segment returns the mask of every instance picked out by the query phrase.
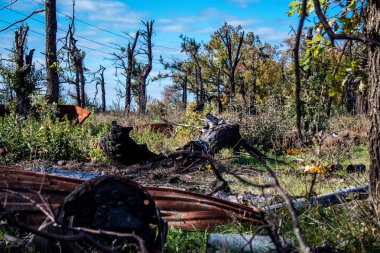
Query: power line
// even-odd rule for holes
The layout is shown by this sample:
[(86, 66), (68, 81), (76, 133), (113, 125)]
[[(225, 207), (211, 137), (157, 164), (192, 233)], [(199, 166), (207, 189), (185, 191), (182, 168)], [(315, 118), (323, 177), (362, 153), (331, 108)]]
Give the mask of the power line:
[[(130, 39), (130, 38), (124, 35), (113, 32), (100, 27), (94, 25), (80, 19), (76, 18), (75, 19), (75, 20), (86, 25), (102, 31), (117, 36), (122, 37), (120, 38)], [(167, 46), (155, 45), (157, 47), (174, 50), (181, 50), (180, 48), (168, 47)], [(68, 14), (62, 12), (58, 10), (57, 9), (57, 13), (59, 13), (63, 15), (68, 18), (73, 19), (71, 18), (73, 17)], [(40, 5), (40, 6), (44, 6), (45, 5), (41, 3), (36, 1), (37, 0), (31, 0), (34, 2)]]
[[(114, 50), (119, 50), (118, 48), (110, 46), (106, 44), (99, 42), (93, 40), (80, 35), (76, 35), (76, 37), (83, 39), (88, 41), (102, 46), (107, 47)], [(25, 17), (28, 16), (18, 11), (12, 9), (6, 8), (4, 8), (12, 12), (16, 13)], [(29, 19), (31, 19), (42, 24), (45, 24), (45, 22), (39, 20), (32, 17)], [(57, 29), (60, 31), (65, 33), (68, 32), (60, 28)], [(0, 7), (6, 7), (1, 5), (0, 5)]]
[[(80, 35), (76, 35), (76, 37), (80, 38), (93, 43), (96, 44), (118, 51), (120, 48), (113, 47), (109, 45), (99, 42), (93, 40)], [(13, 12), (25, 17), (28, 15), (22, 13), (18, 11), (7, 8), (4, 9), (6, 9)], [(37, 22), (45, 25), (45, 22), (39, 20), (32, 17), (29, 19), (31, 19)], [(68, 32), (60, 28), (57, 29), (60, 31), (65, 33)], [(0, 7), (6, 7), (1, 5), (0, 5)], [(159, 60), (155, 60), (158, 62), (159, 62)], [(158, 47), (160, 46), (154, 45)], [(165, 46), (161, 46), (159, 47), (163, 47)], [(146, 56), (141, 56), (144, 57)], [(34, 33), (36, 33), (35, 31)]]
[[(79, 48), (84, 48), (90, 51), (101, 53), (107, 55), (114, 56), (114, 54), (97, 49), (88, 47), (83, 45), (78, 45)], [(31, 32), (37, 34), (41, 36), (45, 36), (45, 34), (35, 31), (31, 29), (28, 30)], [(7, 23), (5, 24), (10, 24), (12, 23), (2, 20), (0, 20), (0, 22)], [(158, 63), (161, 63), (160, 60), (156, 59), (154, 59), (152, 60)], [(148, 56), (142, 55), (139, 56), (142, 57), (146, 57)]]

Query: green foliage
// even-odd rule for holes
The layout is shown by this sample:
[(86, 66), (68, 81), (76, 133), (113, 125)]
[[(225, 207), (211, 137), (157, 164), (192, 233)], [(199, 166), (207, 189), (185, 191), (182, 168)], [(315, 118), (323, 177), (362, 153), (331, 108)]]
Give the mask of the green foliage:
[(197, 232), (188, 232), (178, 229), (170, 229), (168, 233), (167, 238), (165, 245), (165, 252), (170, 253), (179, 253), (186, 252), (191, 253), (206, 252), (207, 234), (204, 232), (195, 231)]
[[(212, 107), (210, 105), (206, 105), (202, 112), (193, 111), (196, 107), (196, 103), (193, 101), (189, 103), (189, 104), (186, 111), (186, 118), (184, 122), (181, 123), (191, 126), (196, 126), (198, 127), (203, 125), (203, 122), (201, 121), (206, 115), (212, 111)], [(176, 133), (176, 139), (181, 143), (185, 143), (195, 139), (195, 138), (199, 136), (200, 132), (200, 131), (195, 129), (191, 127), (177, 127)]]
[[(303, 233), (305, 239), (309, 246), (316, 247), (326, 244), (339, 249), (343, 252), (379, 252), (380, 248), (380, 242), (377, 233), (377, 226), (372, 222), (371, 215), (371, 208), (367, 202), (356, 202), (343, 206), (336, 206), (325, 208), (315, 206), (311, 207), (304, 211), (299, 216), (299, 220)], [(292, 238), (297, 241), (292, 231), (292, 225), (287, 211), (284, 215), (285, 221), (284, 232), (284, 236), (288, 238)]]
[(1, 145), (5, 147), (7, 151), (6, 159), (13, 162), (28, 159), (43, 159), (56, 161), (60, 159), (77, 160), (84, 160), (88, 154), (92, 155), (94, 159), (101, 159), (101, 154), (94, 151), (94, 145), (100, 136), (105, 134), (108, 130), (108, 126), (95, 123), (94, 118), (90, 117), (81, 125), (74, 125), (67, 120), (61, 121), (55, 117), (57, 110), (56, 106), (52, 105), (43, 105), (37, 109), (37, 116), (18, 117), (13, 113), (0, 118), (0, 139)]
[(160, 133), (156, 133), (152, 131), (148, 128), (138, 131), (131, 131), (130, 136), (136, 143), (141, 144), (147, 144), (148, 148), (148, 149), (157, 154), (159, 154), (169, 150), (174, 150), (177, 146), (178, 144), (176, 139), (171, 137), (165, 136), (164, 134)]
[(265, 151), (272, 149), (280, 150), (292, 145), (286, 138), (292, 130), (294, 124), (292, 115), (289, 111), (290, 108), (280, 106), (276, 100), (272, 99), (268, 99), (265, 104), (264, 108), (260, 110), (258, 114), (253, 116), (244, 118), (241, 123), (241, 131), (243, 136), (257, 147)]

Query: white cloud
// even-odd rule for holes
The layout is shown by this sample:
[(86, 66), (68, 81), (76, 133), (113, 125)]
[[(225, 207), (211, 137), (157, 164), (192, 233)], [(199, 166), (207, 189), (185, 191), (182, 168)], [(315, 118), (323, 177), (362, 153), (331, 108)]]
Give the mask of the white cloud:
[(186, 28), (184, 25), (178, 24), (170, 24), (168, 25), (164, 25), (162, 26), (158, 25), (157, 28), (158, 31), (169, 32), (175, 32), (179, 33), (183, 32)]
[(239, 7), (241, 8), (245, 8), (249, 6), (249, 4), (254, 3), (260, 2), (260, 0), (226, 0), (229, 2), (235, 4)]
[(288, 33), (283, 31), (279, 31), (272, 27), (265, 26), (263, 27), (258, 27), (251, 30), (253, 30), (255, 34), (259, 35), (264, 41), (276, 41), (285, 39), (288, 35)]
[(235, 26), (241, 25), (243, 28), (249, 25), (260, 23), (263, 21), (256, 19), (232, 19), (230, 20), (225, 20), (229, 23), (228, 24)]
[[(88, 20), (93, 21), (98, 21), (124, 23), (139, 23), (140, 21), (145, 15), (144, 13), (136, 12), (131, 10), (128, 5), (121, 1), (115, 0), (105, 1), (107, 0), (76, 0), (75, 10), (78, 16), (84, 17)], [(71, 1), (63, 1), (61, 8), (65, 10), (66, 13), (71, 13)]]

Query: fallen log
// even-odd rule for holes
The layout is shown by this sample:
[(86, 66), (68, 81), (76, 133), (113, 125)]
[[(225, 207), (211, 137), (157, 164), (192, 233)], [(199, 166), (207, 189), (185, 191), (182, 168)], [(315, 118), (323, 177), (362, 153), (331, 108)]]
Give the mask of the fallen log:
[[(295, 208), (302, 208), (308, 205), (318, 205), (322, 207), (327, 207), (348, 202), (354, 200), (358, 200), (367, 199), (369, 195), (369, 188), (368, 184), (363, 186), (358, 186), (350, 187), (334, 192), (322, 194), (316, 196), (312, 196), (308, 201), (306, 198), (302, 198), (294, 200), (293, 204)], [(266, 210), (270, 211), (274, 211), (283, 207), (285, 205), (282, 203), (277, 203), (279, 204), (274, 204), (264, 208)]]
[(241, 136), (240, 131), (240, 127), (238, 124), (227, 121), (214, 116), (211, 114), (207, 114), (203, 121), (208, 125), (203, 128), (202, 134), (196, 141), (192, 141), (185, 145), (182, 149), (187, 150), (205, 151), (210, 154), (215, 154), (225, 148), (230, 148), (235, 151), (239, 151), (240, 147), (242, 147), (254, 155), (258, 157), (264, 158), (266, 156), (260, 152), (251, 145)]
[[(207, 253), (216, 253), (220, 252), (241, 253), (249, 252), (262, 253), (276, 252), (277, 249), (270, 236), (259, 235), (241, 234), (209, 234), (207, 238)], [(293, 240), (280, 238), (280, 242), (288, 249), (294, 246)]]

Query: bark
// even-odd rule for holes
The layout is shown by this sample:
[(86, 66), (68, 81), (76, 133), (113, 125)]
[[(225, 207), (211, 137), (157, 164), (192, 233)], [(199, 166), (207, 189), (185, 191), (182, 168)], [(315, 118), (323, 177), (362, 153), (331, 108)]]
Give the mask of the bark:
[(132, 45), (130, 43), (128, 44), (127, 55), (127, 60), (126, 79), (126, 83), (125, 87), (126, 91), (125, 100), (125, 109), (128, 115), (130, 111), (131, 99), (131, 84), (133, 69), (133, 62), (134, 58), (135, 50), (140, 33), (141, 32), (137, 31), (134, 38)]
[(256, 98), (256, 76), (254, 76), (252, 81), (251, 90), (250, 98), (249, 111), (251, 115), (252, 115), (256, 114), (256, 110), (255, 106), (256, 100), (255, 102)]
[(57, 59), (56, 46), (56, 34), (57, 30), (56, 9), (56, 0), (45, 0), (45, 30), (46, 34), (45, 47), (45, 52), (46, 74), (46, 96), (49, 103), (58, 103), (59, 93), (58, 65)]
[[(380, 46), (371, 45), (368, 49), (368, 67), (367, 72), (368, 76), (369, 96), (369, 116), (370, 120), (369, 139), (370, 169), (370, 192), (372, 197), (375, 202), (378, 209), (377, 211), (379, 214), (380, 200)], [(368, 38), (380, 41), (380, 2), (377, 0), (367, 0), (367, 11), (366, 30)]]
[(146, 112), (147, 95), (146, 94), (147, 79), (152, 69), (152, 61), (153, 57), (152, 52), (152, 45), (153, 25), (154, 21), (149, 21), (151, 22), (144, 22), (145, 27), (146, 25), (146, 30), (143, 35), (143, 37), (146, 43), (146, 47), (147, 47), (145, 51), (148, 58), (148, 62), (143, 69), (140, 79), (139, 86), (139, 113), (141, 114), (145, 114)]
[(198, 61), (197, 62), (197, 82), (199, 86), (200, 96), (200, 104), (203, 104), (205, 101), (205, 94), (203, 82), (202, 75), (202, 69)]
[(105, 82), (104, 75), (105, 67), (101, 66), (100, 73), (100, 79), (101, 95), (101, 106), (102, 112), (105, 112), (106, 110), (106, 102), (105, 93), (106, 95), (105, 88)]
[(352, 80), (348, 80), (350, 81), (347, 81), (344, 88), (345, 102), (345, 113), (353, 115), (354, 113), (355, 95), (355, 86)]
[(70, 42), (71, 46), (70, 47), (70, 55), (71, 53), (73, 59), (76, 77), (75, 85), (76, 89), (76, 96), (77, 104), (83, 108), (86, 106), (85, 89), (85, 81), (83, 65), (83, 56), (81, 52), (76, 46), (76, 42), (72, 34), (71, 33)]
[(223, 111), (223, 106), (221, 102), (220, 95), (221, 91), (220, 93), (220, 68), (218, 71), (216, 86), (217, 88), (217, 109), (219, 114), (221, 114)]
[(304, 22), (306, 18), (307, 12), (306, 6), (307, 2), (306, 0), (302, 0), (302, 8), (301, 15), (297, 31), (296, 37), (296, 41), (293, 49), (294, 57), (294, 62), (296, 81), (296, 93), (295, 91), (296, 99), (296, 126), (299, 139), (302, 143), (303, 139), (301, 128), (301, 119), (302, 115), (301, 108), (301, 76), (299, 62), (299, 53), (300, 43)]
[(331, 109), (333, 98), (333, 97), (327, 95), (327, 99), (326, 110), (325, 110), (327, 117), (330, 117), (331, 113)]
[(185, 76), (183, 81), (182, 88), (182, 109), (185, 110), (186, 110), (187, 106), (187, 91), (188, 81), (187, 76)]
[(30, 50), (28, 54), (25, 55), (25, 47), (26, 39), (29, 27), (24, 28), (22, 25), (15, 33), (15, 41), (16, 61), (16, 65), (15, 78), (13, 88), (16, 94), (16, 113), (20, 115), (25, 115), (30, 107), (30, 97), (29, 97), (36, 87), (33, 81), (27, 80), (31, 72), (32, 68), (32, 61), (33, 57), (34, 49)]
[(75, 73), (76, 79), (75, 77), (75, 82), (76, 98), (76, 103), (79, 107), (81, 104), (80, 88), (80, 80), (79, 73), (77, 70)]
[(86, 106), (86, 102), (85, 87), (85, 82), (83, 66), (82, 63), (83, 63), (81, 60), (81, 64), (82, 65), (78, 66), (78, 70), (80, 79), (79, 78), (80, 84), (80, 89), (81, 105), (79, 105), (83, 108), (87, 107)]
[(243, 77), (240, 77), (239, 81), (240, 87), (239, 92), (241, 100), (242, 106), (242, 110), (245, 110), (247, 104), (246, 99), (246, 94), (245, 90), (244, 81)]

